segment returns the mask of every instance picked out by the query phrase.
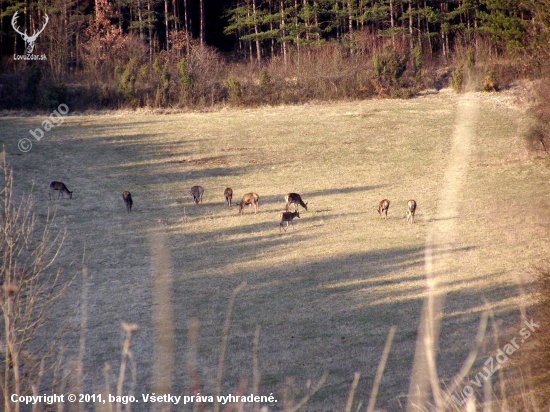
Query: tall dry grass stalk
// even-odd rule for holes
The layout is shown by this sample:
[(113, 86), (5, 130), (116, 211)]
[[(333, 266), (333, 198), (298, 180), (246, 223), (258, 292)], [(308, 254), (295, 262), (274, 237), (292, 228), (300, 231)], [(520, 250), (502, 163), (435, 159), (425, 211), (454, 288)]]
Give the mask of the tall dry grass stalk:
[(328, 372), (325, 372), (316, 384), (311, 388), (309, 381), (308, 384), (309, 392), (298, 402), (294, 404), (294, 400), (290, 393), (289, 389), (287, 387), (283, 392), (283, 410), (286, 412), (296, 412), (305, 405), (314, 394), (318, 392), (328, 377)]
[[(66, 325), (59, 328), (56, 333), (43, 335), (42, 330), (48, 321), (48, 314), (65, 293), (78, 272), (65, 276), (61, 267), (54, 267), (66, 237), (66, 229), (55, 231), (54, 226), (55, 214), (49, 211), (44, 221), (39, 220), (33, 211), (32, 191), (27, 195), (18, 196), (13, 189), (13, 174), (4, 157), (0, 165), (3, 181), (0, 190), (0, 278), (2, 282), (0, 293), (0, 320), (3, 331), (3, 349), (0, 363), (2, 372), (0, 382), (3, 410), (7, 412), (20, 411), (20, 403), (9, 402), (12, 394), (27, 395), (46, 388), (53, 391), (61, 385), (61, 380), (57, 374), (59, 355), (56, 350), (58, 341), (66, 329)], [(37, 344), (39, 338), (41, 345)]]
[[(82, 271), (82, 280), (81, 305), (81, 319), (80, 328), (79, 349), (76, 374), (77, 389), (79, 393), (83, 393), (84, 386), (83, 381), (84, 372), (83, 367), (86, 344), (86, 334), (88, 311), (88, 271), (85, 266)], [(84, 412), (84, 403), (79, 403), (78, 407), (80, 412)]]
[(392, 326), (388, 334), (383, 351), (382, 356), (379, 363), (375, 377), (373, 387), (370, 396), (368, 405), (366, 411), (369, 412), (373, 412), (380, 384), (391, 347), (395, 334), (396, 330), (396, 326)]
[(223, 376), (223, 370), (225, 359), (225, 355), (226, 351), (232, 312), (235, 299), (238, 293), (246, 286), (246, 282), (242, 282), (240, 285), (233, 290), (228, 306), (225, 319), (222, 337), (222, 341), (218, 363), (217, 377), (216, 382), (216, 387), (214, 403), (213, 410), (215, 412), (219, 412), (219, 405), (218, 398), (221, 394), (221, 388)]
[(172, 294), (173, 290), (173, 279), (165, 233), (159, 230), (151, 234), (151, 250), (153, 274), (152, 311), (154, 338), (153, 348), (154, 352), (153, 373), (153, 380), (152, 385), (157, 395), (171, 394), (172, 388), (175, 340), (174, 333), (173, 304)]

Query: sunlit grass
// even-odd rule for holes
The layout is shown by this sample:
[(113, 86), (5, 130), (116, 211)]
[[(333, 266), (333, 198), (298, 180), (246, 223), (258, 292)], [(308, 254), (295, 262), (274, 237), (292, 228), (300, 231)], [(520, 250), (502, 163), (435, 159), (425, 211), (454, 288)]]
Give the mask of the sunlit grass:
[[(124, 320), (141, 325), (132, 337), (138, 375), (136, 394), (150, 390), (152, 341), (150, 234), (166, 221), (167, 247), (172, 263), (176, 357), (175, 373), (181, 395), (191, 390), (184, 366), (188, 320), (200, 319), (199, 375), (205, 392), (214, 393), (224, 314), (231, 291), (245, 280), (248, 286), (235, 299), (225, 361), (222, 394), (234, 391), (242, 375), (251, 376), (253, 339), (256, 323), (262, 327), (258, 345), (261, 394), (281, 394), (286, 377), (292, 377), (295, 387), (303, 389), (309, 379), (316, 383), (325, 371), (330, 372), (324, 387), (308, 401), (307, 411), (343, 410), (355, 372), (362, 373), (353, 398), (366, 406), (385, 340), (392, 324), (398, 327), (375, 405), (396, 411), (403, 394), (407, 392), (422, 301), (425, 296), (424, 251), (428, 229), (434, 224), (456, 118), (457, 96), (446, 93), (406, 101), (388, 100), (168, 115), (74, 116), (44, 136), (29, 153), (17, 157), (17, 141), (40, 124), (41, 117), (4, 118), (0, 135), (15, 171), (18, 189), (28, 189), (33, 180), (37, 185), (36, 197), (44, 210), (55, 203), (46, 201), (49, 181), (61, 180), (74, 192), (73, 199), (55, 202), (70, 231), (64, 257), (79, 258), (86, 248), (90, 278), (88, 352), (85, 362), (89, 386), (101, 381), (101, 364), (116, 359), (120, 339), (117, 322)], [(530, 283), (531, 263), (549, 252), (542, 225), (544, 202), (534, 205), (532, 199), (548, 196), (547, 179), (537, 162), (525, 157), (519, 136), (522, 112), (495, 104), (483, 95), (475, 95), (481, 101), (467, 176), (456, 207), (459, 213), (453, 222), (460, 242), (450, 251), (435, 246), (434, 257), (445, 255), (452, 263), (442, 279), (446, 294), (437, 368), (443, 379), (452, 377), (460, 368), (471, 346), (485, 300), (503, 323), (502, 333), (518, 322), (518, 278)], [(309, 204), (286, 233), (278, 230), (286, 192), (298, 192)], [(235, 205), (246, 192), (255, 191), (260, 195), (259, 214), (246, 207), (243, 215), (224, 205), (223, 190), (232, 186)], [(418, 202), (416, 224), (408, 225), (405, 218), (406, 204), (411, 197)], [(188, 191), (193, 184), (205, 187), (203, 205), (194, 205)], [(376, 210), (380, 199), (390, 198), (389, 221), (381, 220)], [(127, 215), (121, 191), (129, 189), (135, 202), (131, 213)]]

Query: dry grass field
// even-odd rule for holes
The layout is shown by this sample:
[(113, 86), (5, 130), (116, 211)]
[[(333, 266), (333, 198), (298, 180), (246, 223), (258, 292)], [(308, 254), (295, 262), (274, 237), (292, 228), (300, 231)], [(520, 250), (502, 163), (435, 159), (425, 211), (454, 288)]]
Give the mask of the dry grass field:
[[(426, 274), (438, 279), (436, 314), (441, 324), (436, 359), (441, 388), (451, 384), (473, 345), (482, 311), (490, 307), (498, 341), (489, 333), (468, 377), (473, 377), (502, 344), (517, 336), (522, 324), (521, 307), (529, 311), (534, 269), (548, 254), (549, 185), (546, 164), (528, 154), (521, 136), (527, 125), (525, 113), (490, 94), (455, 95), (447, 90), (409, 100), (386, 100), (166, 115), (139, 113), (67, 116), (64, 123), (50, 131), (27, 153), (20, 153), (16, 143), (40, 125), (44, 117), (3, 117), (0, 137), (13, 170), (17, 192), (28, 191), (34, 181), (38, 216), (44, 218), (49, 207), (57, 210), (57, 223), (68, 227), (68, 239), (60, 259), (77, 266), (84, 257), (88, 271), (88, 307), (84, 367), (87, 392), (101, 391), (103, 364), (109, 362), (117, 374), (121, 350), (121, 320), (139, 324), (131, 343), (137, 369), (136, 395), (153, 391), (154, 337), (153, 315), (156, 306), (168, 304), (173, 314), (175, 346), (172, 395), (192, 395), (188, 369), (188, 324), (195, 317), (200, 323), (197, 368), (202, 395), (214, 395), (225, 314), (232, 291), (245, 280), (247, 285), (235, 298), (228, 338), (221, 394), (235, 393), (243, 377), (247, 379), (246, 395), (252, 392), (254, 332), (259, 324), (259, 395), (273, 394), (278, 401), (268, 408), (282, 411), (283, 396), (301, 399), (326, 371), (327, 380), (301, 411), (344, 411), (355, 371), (361, 373), (351, 410), (366, 408), (388, 331), (397, 327), (375, 406), (393, 412), (406, 407), (415, 356), (416, 339), (426, 292)], [(73, 317), (73, 329), (65, 339), (69, 364), (78, 351), (82, 278), (78, 278), (54, 318)], [(286, 232), (279, 232), (279, 222), (286, 192), (299, 192), (309, 206)], [(167, 260), (172, 276), (172, 296), (154, 294), (152, 254)], [(260, 195), (259, 214), (224, 205), (223, 191), (232, 186), (236, 205), (244, 194), (253, 191)], [(63, 181), (73, 193), (73, 199), (48, 201), (48, 185), (51, 180)], [(418, 201), (416, 224), (407, 224), (405, 214), (408, 199)], [(203, 204), (195, 205), (188, 191), (193, 184), (205, 187)], [(384, 198), (391, 200), (387, 222), (377, 214), (378, 202)], [(135, 206), (128, 215), (122, 197), (123, 190), (131, 191)], [(159, 251), (155, 232), (164, 233), (165, 246)], [(151, 404), (132, 404), (134, 411), (151, 410)], [(501, 387), (495, 375), (493, 383), (497, 396)], [(172, 410), (192, 410), (180, 405)]]

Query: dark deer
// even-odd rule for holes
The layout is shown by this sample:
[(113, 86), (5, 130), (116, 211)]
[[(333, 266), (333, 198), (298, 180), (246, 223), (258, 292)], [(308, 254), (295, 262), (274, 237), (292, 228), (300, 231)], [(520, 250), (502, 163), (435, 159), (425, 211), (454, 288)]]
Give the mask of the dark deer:
[(199, 204), (199, 201), (202, 205), (202, 198), (204, 190), (203, 187), (199, 186), (193, 186), (190, 190), (190, 194), (192, 195), (193, 199), (196, 204)]
[(255, 215), (258, 211), (259, 205), (259, 196), (257, 193), (251, 192), (252, 193), (245, 194), (242, 199), (242, 200), (239, 205), (240, 209), (239, 213), (241, 214), (243, 213), (243, 209), (245, 205), (250, 205), (255, 207)]
[[(294, 211), (296, 212), (283, 212), (281, 216), (280, 229), (280, 231), (282, 227), (286, 233), (288, 227), (288, 223), (289, 221), (292, 225), (292, 226), (294, 230), (293, 219), (296, 218), (300, 218), (299, 211)], [(284, 222), (287, 222), (286, 227), (285, 229), (284, 225)]]
[(60, 196), (64, 197), (63, 194), (64, 192), (68, 194), (69, 199), (72, 199), (72, 193), (74, 192), (70, 192), (64, 183), (55, 181), (50, 182), (50, 190), (49, 194), (50, 200), (53, 198), (55, 189), (56, 190), (58, 190), (58, 200)]
[(24, 33), (23, 33), (18, 30), (19, 27), (16, 24), (18, 12), (17, 10), (12, 17), (12, 26), (17, 33), (21, 35), (23, 40), (25, 41), (25, 47), (27, 55), (31, 55), (33, 52), (35, 46), (35, 42), (38, 36), (45, 28), (49, 20), (49, 18), (47, 14), (44, 15), (44, 24), (42, 28), (37, 32), (33, 32), (33, 36), (28, 36), (26, 29)]
[(130, 192), (128, 191), (124, 191), (122, 195), (124, 201), (126, 205), (128, 213), (130, 213), (133, 203), (132, 197)]
[(308, 202), (304, 203), (299, 194), (295, 193), (289, 193), (285, 195), (286, 206), (286, 210), (288, 213), (290, 204), (294, 204), (294, 210), (297, 211), (298, 207), (298, 205), (301, 205), (307, 212), (307, 206)]
[(415, 217), (415, 213), (417, 206), (417, 204), (415, 200), (409, 200), (407, 204), (408, 208), (407, 213), (407, 221), (411, 223), (414, 223)]
[(225, 199), (227, 206), (231, 207), (233, 192), (231, 188), (229, 187), (225, 189), (224, 194)]
[[(381, 201), (378, 208), (378, 213), (379, 213), (381, 218), (383, 218), (383, 216), (386, 221), (387, 219), (387, 215), (390, 204), (390, 201), (387, 199), (385, 199)], [(385, 214), (385, 217), (382, 215)]]

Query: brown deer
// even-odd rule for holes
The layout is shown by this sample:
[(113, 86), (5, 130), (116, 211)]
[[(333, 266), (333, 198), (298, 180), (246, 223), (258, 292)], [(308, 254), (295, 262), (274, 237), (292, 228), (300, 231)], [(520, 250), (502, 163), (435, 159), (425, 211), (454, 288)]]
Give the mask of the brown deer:
[(304, 203), (299, 194), (295, 193), (289, 193), (285, 195), (286, 206), (286, 210), (288, 213), (290, 204), (294, 204), (294, 210), (297, 211), (298, 207), (298, 205), (301, 205), (307, 212), (307, 206), (308, 202)]
[(53, 181), (50, 184), (50, 190), (49, 195), (50, 201), (54, 195), (54, 191), (58, 189), (58, 200), (60, 196), (64, 197), (63, 194), (64, 192), (68, 194), (69, 199), (72, 199), (72, 193), (74, 192), (69, 191), (65, 184), (61, 182)]
[(255, 215), (258, 211), (259, 205), (259, 196), (257, 193), (251, 192), (252, 193), (245, 194), (242, 199), (242, 200), (239, 205), (240, 210), (239, 213), (241, 214), (243, 213), (243, 209), (245, 205), (253, 205), (255, 208)]
[(130, 192), (128, 191), (124, 191), (122, 195), (124, 201), (126, 205), (128, 213), (130, 213), (133, 203), (132, 197)]
[[(296, 212), (284, 212), (281, 214), (280, 231), (282, 227), (286, 233), (288, 227), (288, 223), (289, 221), (292, 225), (292, 226), (294, 230), (293, 219), (296, 218), (300, 218), (299, 211), (294, 211)], [(284, 226), (284, 222), (287, 222), (286, 227), (286, 229)]]
[(199, 201), (202, 205), (202, 198), (204, 190), (202, 186), (193, 186), (190, 190), (190, 194), (191, 194), (195, 203), (195, 204), (199, 204)]
[(225, 199), (227, 206), (231, 207), (233, 192), (231, 188), (229, 187), (225, 189), (224, 194)]
[[(383, 216), (386, 221), (387, 219), (387, 215), (390, 204), (390, 201), (387, 199), (385, 199), (381, 201), (378, 208), (378, 213), (379, 213), (381, 218), (383, 218)], [(385, 214), (385, 217), (382, 215)]]
[(408, 208), (407, 213), (407, 221), (411, 223), (414, 223), (415, 217), (415, 213), (417, 206), (417, 205), (416, 201), (411, 199), (412, 200), (409, 200), (407, 204)]

